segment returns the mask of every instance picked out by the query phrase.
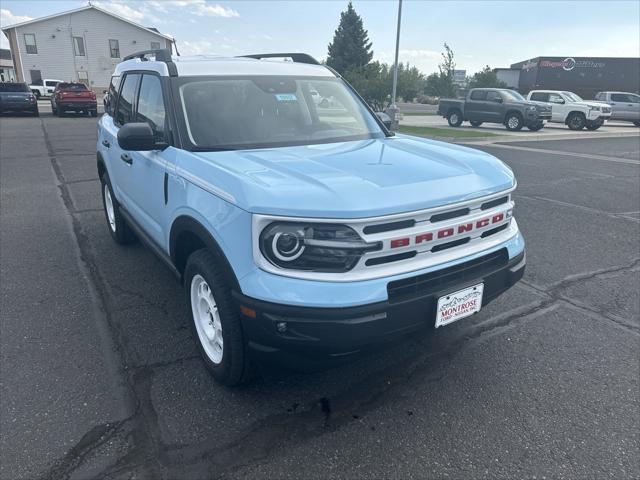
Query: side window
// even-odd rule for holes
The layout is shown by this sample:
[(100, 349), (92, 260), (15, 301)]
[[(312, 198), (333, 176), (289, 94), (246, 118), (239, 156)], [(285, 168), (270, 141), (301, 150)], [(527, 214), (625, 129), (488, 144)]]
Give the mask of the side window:
[(600, 101), (604, 100), (605, 94), (601, 92), (600, 92), (596, 94), (594, 99)]
[(45, 81), (45, 85), (48, 87), (53, 87), (57, 86), (59, 82), (55, 81)]
[(149, 124), (154, 132), (157, 140), (164, 140), (165, 124), (165, 109), (160, 79), (157, 75), (143, 75), (138, 98), (136, 122), (145, 122)]
[(550, 93), (549, 96), (549, 102), (556, 104), (564, 104), (565, 102), (561, 95), (553, 93)]
[(531, 96), (530, 100), (534, 101), (547, 102), (549, 101), (549, 95), (543, 92), (536, 92), (531, 94)]
[(495, 102), (496, 100), (501, 99), (501, 95), (497, 92), (493, 91), (489, 91), (486, 95), (486, 100), (489, 101)]
[(630, 94), (628, 94), (628, 101), (631, 103), (640, 103), (640, 95)]
[(120, 83), (120, 76), (112, 76), (109, 88), (107, 93), (105, 97), (105, 109), (106, 113), (112, 117), (114, 117), (114, 112), (117, 99), (118, 95), (118, 91)]
[(26, 47), (26, 53), (29, 54), (36, 54), (38, 53), (35, 34), (24, 34), (24, 40)]
[(109, 39), (109, 43), (110, 57), (113, 58), (120, 58), (119, 41), (113, 39)]
[(470, 99), (473, 100), (486, 100), (487, 96), (487, 92), (483, 90), (474, 90), (471, 94)]
[(136, 90), (140, 76), (139, 74), (129, 74), (124, 77), (123, 85), (117, 103), (117, 108), (115, 120), (116, 124), (121, 125), (133, 121), (132, 117)]
[(618, 94), (611, 94), (611, 101), (616, 102), (626, 103), (630, 102), (630, 95), (616, 93)]
[(84, 38), (80, 36), (74, 36), (73, 39), (74, 50), (75, 56), (85, 56), (85, 53)]
[(160, 42), (153, 42), (152, 40), (151, 45), (151, 49), (160, 49)]

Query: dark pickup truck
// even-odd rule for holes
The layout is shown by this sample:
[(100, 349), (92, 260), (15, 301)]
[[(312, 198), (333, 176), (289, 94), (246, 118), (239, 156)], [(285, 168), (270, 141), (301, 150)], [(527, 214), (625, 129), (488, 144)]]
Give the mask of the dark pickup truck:
[(530, 130), (535, 131), (540, 130), (544, 125), (544, 121), (550, 120), (552, 111), (550, 106), (527, 100), (517, 92), (509, 89), (485, 88), (478, 88), (469, 90), (466, 99), (441, 99), (438, 108), (438, 114), (446, 118), (450, 126), (459, 127), (465, 119), (470, 122), (475, 128), (483, 123), (494, 123), (503, 124), (508, 130), (515, 131), (521, 130), (525, 126)]
[(39, 115), (37, 100), (27, 85), (23, 83), (4, 82), (0, 84), (0, 113), (9, 112), (27, 112), (37, 116)]

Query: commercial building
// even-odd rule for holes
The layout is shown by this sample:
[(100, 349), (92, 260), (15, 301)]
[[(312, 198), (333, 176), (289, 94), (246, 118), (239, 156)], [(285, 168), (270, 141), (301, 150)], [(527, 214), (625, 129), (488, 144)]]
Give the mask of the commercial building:
[(537, 57), (532, 59), (512, 64), (510, 69), (500, 68), (496, 70), (497, 76), (512, 88), (516, 87), (515, 83), (517, 78), (517, 88), (523, 95), (534, 89), (566, 90), (574, 92), (586, 99), (592, 99), (598, 91), (622, 91), (638, 93), (640, 89), (640, 58), (586, 57)]
[(6, 49), (0, 49), (0, 82), (13, 82), (16, 78), (15, 71), (11, 54), (10, 50)]
[(77, 9), (8, 26), (2, 29), (8, 39), (14, 62), (16, 80), (22, 82), (36, 84), (47, 78), (69, 81), (77, 81), (85, 83), (94, 90), (100, 91), (108, 87), (115, 65), (121, 61), (123, 57), (137, 51), (158, 48), (172, 48), (173, 38), (154, 29), (145, 27), (93, 5), (89, 5)]

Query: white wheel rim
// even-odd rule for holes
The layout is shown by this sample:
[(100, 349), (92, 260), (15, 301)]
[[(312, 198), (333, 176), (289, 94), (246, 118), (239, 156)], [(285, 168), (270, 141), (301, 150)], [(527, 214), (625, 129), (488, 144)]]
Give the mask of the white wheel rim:
[(450, 118), (452, 123), (457, 123), (458, 121), (458, 115), (456, 114), (452, 114)]
[(214, 364), (218, 364), (222, 361), (223, 355), (223, 342), (222, 327), (218, 307), (211, 290), (205, 279), (199, 275), (195, 275), (191, 282), (190, 293), (192, 312), (194, 321), (200, 342), (207, 356)]
[(104, 190), (105, 208), (110, 228), (114, 233), (116, 230), (115, 216), (113, 203), (108, 185), (106, 183), (104, 186)]
[(510, 128), (515, 128), (518, 126), (519, 122), (518, 118), (516, 117), (510, 117), (508, 123)]

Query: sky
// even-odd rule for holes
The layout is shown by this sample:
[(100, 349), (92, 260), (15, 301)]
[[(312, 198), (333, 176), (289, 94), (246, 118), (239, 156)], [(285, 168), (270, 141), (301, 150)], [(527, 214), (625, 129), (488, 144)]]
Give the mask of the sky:
[[(506, 67), (513, 63), (538, 56), (607, 56), (640, 57), (640, 0), (605, 1), (517, 0), (491, 1), (447, 1), (405, 0), (403, 4), (400, 46), (400, 61), (408, 62), (427, 74), (437, 70), (444, 41), (448, 43), (454, 51), (457, 68), (473, 73), (486, 65), (493, 67)], [(154, 0), (140, 1), (93, 0), (94, 4), (146, 26), (153, 26), (175, 38), (181, 55), (203, 53), (229, 55), (271, 52), (306, 52), (320, 59), (326, 58), (328, 45), (339, 22), (340, 12), (346, 8), (347, 0), (299, 1)], [(353, 0), (354, 7), (361, 16), (373, 45), (374, 59), (393, 63), (398, 2), (382, 0)], [(87, 1), (25, 0), (0, 0), (0, 22), (3, 26), (84, 6)], [(0, 34), (2, 48), (8, 48), (6, 37)]]

